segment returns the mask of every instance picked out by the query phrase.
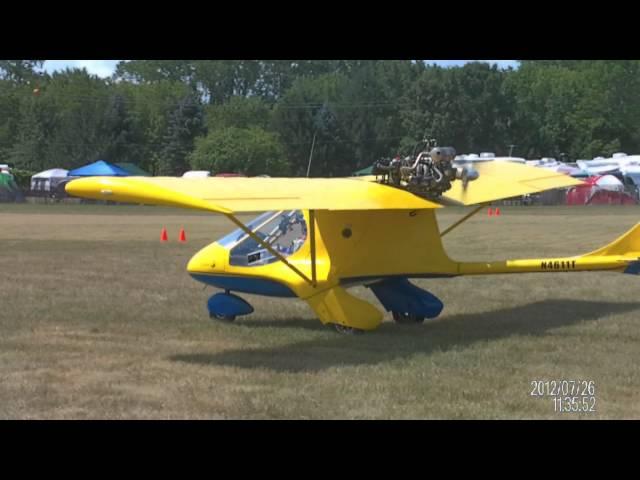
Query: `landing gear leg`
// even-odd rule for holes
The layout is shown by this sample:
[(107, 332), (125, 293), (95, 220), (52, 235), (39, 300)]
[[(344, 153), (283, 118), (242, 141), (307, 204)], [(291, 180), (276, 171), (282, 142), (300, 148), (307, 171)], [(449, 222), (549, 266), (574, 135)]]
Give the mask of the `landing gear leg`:
[(374, 330), (382, 322), (383, 314), (370, 304), (348, 293), (343, 287), (336, 286), (323, 291), (306, 299), (306, 300), (324, 325), (331, 324), (339, 333), (346, 334), (355, 334), (361, 331)]

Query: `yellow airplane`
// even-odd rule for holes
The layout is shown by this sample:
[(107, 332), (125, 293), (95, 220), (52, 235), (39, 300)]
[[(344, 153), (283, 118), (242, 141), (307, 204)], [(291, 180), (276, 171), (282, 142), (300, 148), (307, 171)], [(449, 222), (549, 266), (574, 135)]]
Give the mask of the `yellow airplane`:
[[(566, 175), (520, 164), (504, 162), (479, 162), (474, 168), (473, 181), (467, 184), (466, 171), (451, 180), (449, 187), (434, 197), (410, 191), (406, 175), (412, 165), (403, 170), (402, 177), (390, 175), (393, 181), (382, 182), (380, 176), (341, 178), (216, 178), (134, 177), (95, 177), (73, 180), (65, 187), (69, 194), (85, 198), (192, 208), (224, 215), (239, 228), (196, 253), (186, 267), (193, 279), (225, 290), (212, 296), (208, 302), (209, 316), (228, 321), (254, 310), (245, 300), (231, 292), (281, 297), (296, 297), (306, 300), (323, 324), (332, 324), (340, 333), (354, 333), (376, 329), (383, 319), (383, 313), (371, 304), (350, 294), (347, 288), (366, 284), (398, 323), (417, 323), (439, 315), (444, 305), (439, 299), (409, 282), (409, 278), (434, 278), (470, 275), (539, 272), (574, 272), (599, 270), (640, 273), (640, 223), (611, 244), (585, 255), (561, 258), (522, 259), (493, 262), (460, 262), (450, 259), (440, 239), (491, 201), (574, 185), (582, 183)], [(475, 210), (444, 231), (439, 230), (435, 210), (448, 205), (478, 205)], [(265, 212), (245, 225), (236, 215), (243, 212)]]

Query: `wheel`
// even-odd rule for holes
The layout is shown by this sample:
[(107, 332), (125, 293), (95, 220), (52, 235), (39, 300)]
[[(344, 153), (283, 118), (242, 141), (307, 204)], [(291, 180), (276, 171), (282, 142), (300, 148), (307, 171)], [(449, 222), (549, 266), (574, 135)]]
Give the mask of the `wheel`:
[(392, 315), (395, 322), (401, 324), (416, 324), (423, 323), (426, 317), (408, 313), (406, 312), (397, 312), (393, 311)]
[(213, 314), (214, 313), (210, 314), (210, 318), (213, 319), (221, 321), (226, 323), (230, 323), (234, 321), (236, 318), (236, 316), (230, 315), (223, 315)]
[(333, 324), (334, 327), (337, 332), (346, 335), (355, 335), (364, 333), (364, 330), (359, 329), (342, 325), (340, 324)]

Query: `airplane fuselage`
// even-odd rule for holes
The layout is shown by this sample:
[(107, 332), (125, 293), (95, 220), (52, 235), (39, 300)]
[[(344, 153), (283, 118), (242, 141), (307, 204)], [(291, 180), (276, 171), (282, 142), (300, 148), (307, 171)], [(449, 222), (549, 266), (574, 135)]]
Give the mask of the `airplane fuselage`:
[(243, 301), (232, 292), (279, 297), (298, 297), (308, 302), (323, 323), (331, 323), (363, 330), (375, 329), (382, 319), (382, 313), (370, 304), (349, 294), (345, 289), (358, 285), (368, 285), (386, 309), (396, 315), (412, 315), (418, 318), (438, 316), (443, 305), (436, 297), (408, 282), (409, 278), (443, 278), (463, 275), (601, 270), (627, 271), (634, 274), (640, 271), (637, 258), (619, 250), (621, 241), (623, 249), (636, 249), (636, 244), (628, 246), (631, 236), (638, 244), (633, 230), (611, 245), (588, 255), (564, 258), (510, 260), (495, 262), (457, 262), (450, 259), (444, 249), (434, 209), (419, 210), (347, 211), (315, 211), (312, 216), (308, 210), (264, 213), (248, 224), (247, 228), (261, 239), (258, 243), (241, 228), (202, 249), (190, 261), (187, 268), (193, 279), (226, 291), (213, 304), (224, 304), (226, 313)]
[[(411, 211), (394, 211), (385, 212), (339, 212), (333, 211), (327, 216), (320, 211), (315, 213), (316, 287), (312, 286), (282, 262), (274, 261), (269, 263), (232, 261), (234, 248), (215, 242), (198, 252), (190, 261), (187, 268), (190, 274), (197, 280), (219, 288), (240, 292), (274, 296), (307, 298), (322, 290), (338, 285), (352, 286), (370, 283), (389, 277), (414, 277), (451, 276), (457, 274), (457, 263), (449, 259), (443, 248), (434, 212), (430, 210)], [(285, 258), (304, 273), (311, 277), (311, 243), (308, 234), (300, 247)], [(302, 211), (304, 222), (308, 225), (310, 211)], [(249, 257), (255, 252), (249, 249), (243, 254)], [(238, 236), (242, 237), (242, 232), (236, 231)]]

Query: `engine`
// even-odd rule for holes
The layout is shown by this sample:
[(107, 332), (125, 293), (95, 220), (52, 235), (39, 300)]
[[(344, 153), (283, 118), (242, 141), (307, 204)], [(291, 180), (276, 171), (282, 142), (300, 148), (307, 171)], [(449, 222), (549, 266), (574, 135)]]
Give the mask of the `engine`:
[(467, 181), (474, 180), (478, 176), (476, 171), (463, 167), (457, 167), (453, 165), (456, 155), (455, 149), (451, 147), (433, 147), (428, 151), (422, 151), (414, 158), (410, 156), (403, 158), (397, 157), (393, 159), (382, 160), (375, 163), (373, 169), (373, 174), (380, 177), (379, 182), (393, 186), (400, 187), (425, 197), (436, 198), (451, 188), (452, 184), (455, 180), (461, 180), (466, 188)]

